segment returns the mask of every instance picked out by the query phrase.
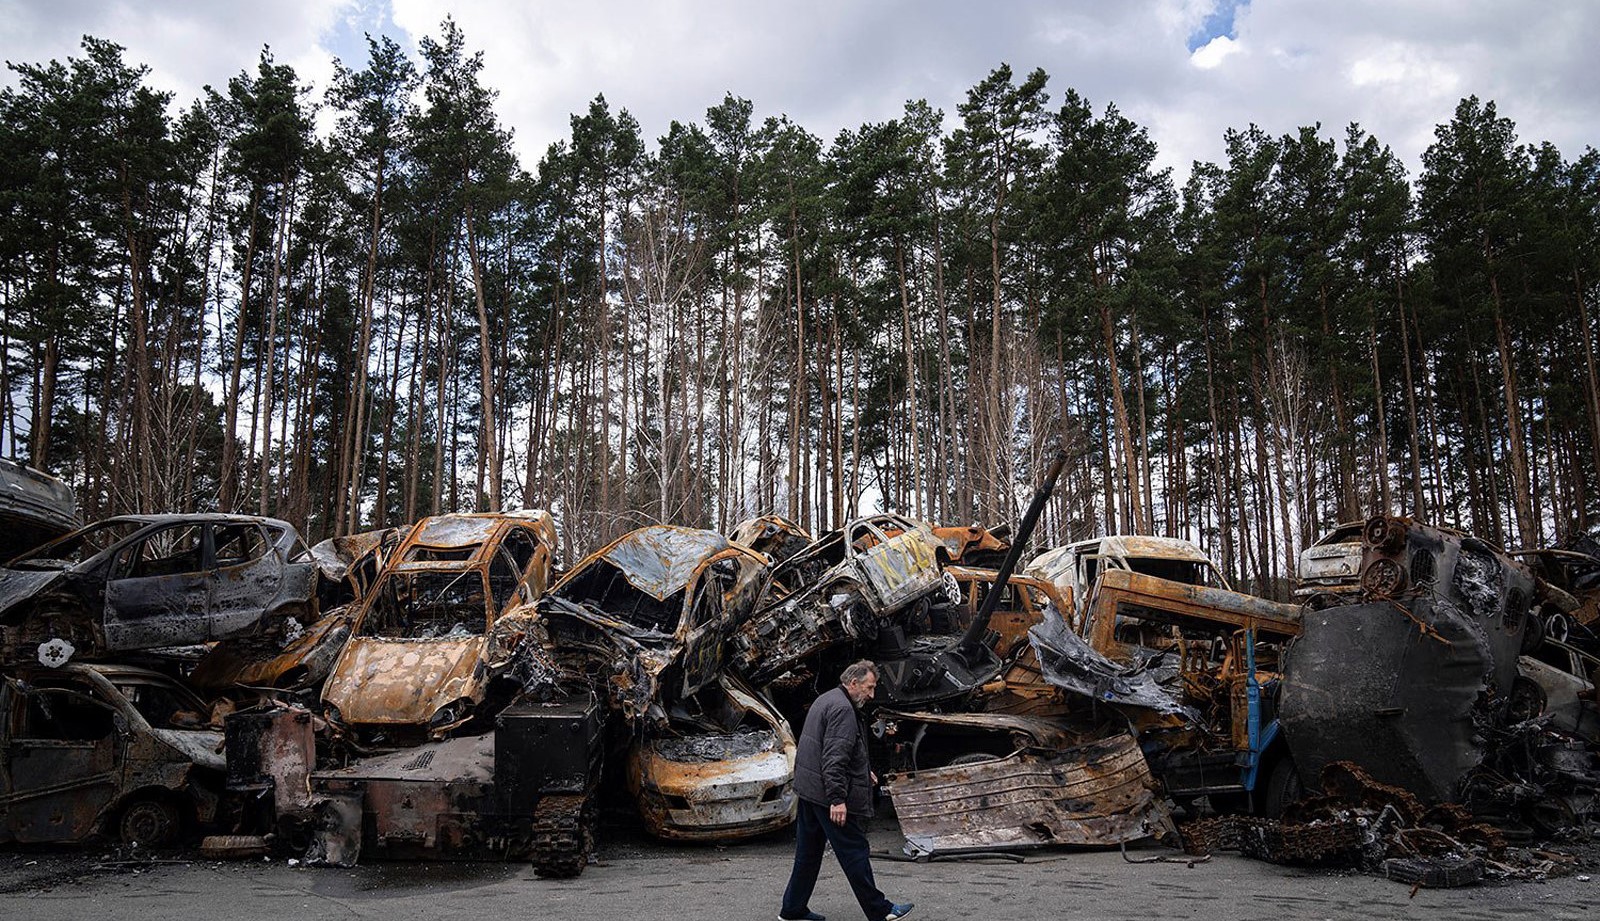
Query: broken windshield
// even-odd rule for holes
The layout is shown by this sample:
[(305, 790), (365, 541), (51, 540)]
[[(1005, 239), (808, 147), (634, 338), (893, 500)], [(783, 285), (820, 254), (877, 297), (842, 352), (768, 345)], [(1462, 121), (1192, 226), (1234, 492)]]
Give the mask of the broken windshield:
[(380, 586), (360, 629), (361, 635), (394, 639), (422, 639), (480, 635), (486, 631), (488, 616), (484, 580), (480, 572), (401, 572), (390, 574)]
[(147, 522), (122, 519), (114, 519), (93, 525), (37, 549), (12, 562), (12, 567), (27, 568), (31, 565), (55, 566), (63, 563), (69, 566), (79, 564), (93, 557), (147, 526)]

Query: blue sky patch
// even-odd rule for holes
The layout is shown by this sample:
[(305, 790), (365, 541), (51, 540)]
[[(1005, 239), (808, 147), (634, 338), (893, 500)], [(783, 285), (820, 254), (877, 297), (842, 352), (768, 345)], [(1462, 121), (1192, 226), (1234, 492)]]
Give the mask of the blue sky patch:
[(1191, 53), (1204, 46), (1220, 35), (1236, 39), (1235, 18), (1237, 10), (1248, 5), (1249, 0), (1217, 0), (1214, 10), (1189, 37), (1187, 47)]

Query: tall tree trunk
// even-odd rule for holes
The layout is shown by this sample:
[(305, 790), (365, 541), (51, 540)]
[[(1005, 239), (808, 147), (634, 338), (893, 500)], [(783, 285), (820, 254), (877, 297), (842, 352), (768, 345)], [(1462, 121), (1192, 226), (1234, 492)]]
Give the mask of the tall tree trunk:
[(469, 196), (466, 207), (466, 235), (473, 279), (479, 332), (480, 382), (480, 409), (482, 416), (481, 439), (481, 456), (487, 459), (489, 486), (489, 507), (491, 511), (500, 511), (503, 507), (501, 465), (496, 436), (497, 432), (495, 410), (495, 382), (492, 357), (491, 330), (486, 303), (483, 276), (476, 231), (474, 205)]

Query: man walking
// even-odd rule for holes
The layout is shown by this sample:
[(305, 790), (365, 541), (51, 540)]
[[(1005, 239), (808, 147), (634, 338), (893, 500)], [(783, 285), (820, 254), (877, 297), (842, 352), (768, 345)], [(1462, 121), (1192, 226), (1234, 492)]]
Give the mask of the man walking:
[(821, 866), (825, 843), (830, 844), (868, 921), (898, 921), (912, 912), (913, 904), (894, 904), (874, 884), (864, 820), (872, 816), (872, 788), (875, 778), (870, 769), (866, 737), (857, 710), (875, 694), (878, 676), (875, 664), (864, 659), (847, 667), (841, 675), (841, 685), (820, 695), (809, 710), (798, 744), (794, 785), (798, 796), (796, 850), (793, 868), (779, 915), (781, 921), (825, 921), (824, 917), (807, 907)]

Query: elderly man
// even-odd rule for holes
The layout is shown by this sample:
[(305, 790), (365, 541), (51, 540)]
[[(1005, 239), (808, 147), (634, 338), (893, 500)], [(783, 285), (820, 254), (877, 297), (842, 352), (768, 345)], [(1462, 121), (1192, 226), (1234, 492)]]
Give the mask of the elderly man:
[(874, 884), (864, 820), (872, 816), (872, 785), (876, 779), (870, 770), (866, 734), (857, 709), (875, 694), (878, 676), (875, 664), (864, 660), (848, 666), (841, 675), (841, 684), (819, 696), (808, 712), (799, 741), (794, 784), (798, 798), (796, 856), (779, 915), (783, 921), (825, 921), (824, 916), (807, 907), (821, 866), (825, 843), (830, 843), (868, 921), (896, 921), (909, 915), (913, 905), (891, 903)]

